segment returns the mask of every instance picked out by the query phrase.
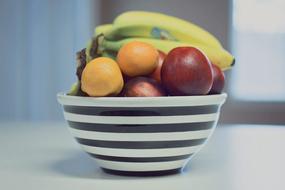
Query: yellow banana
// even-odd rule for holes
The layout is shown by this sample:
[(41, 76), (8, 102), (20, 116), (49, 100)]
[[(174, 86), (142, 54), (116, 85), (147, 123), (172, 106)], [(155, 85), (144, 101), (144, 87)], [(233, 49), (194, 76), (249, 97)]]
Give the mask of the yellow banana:
[(100, 25), (95, 28), (94, 32), (94, 36), (96, 36), (100, 34), (104, 34), (104, 35), (109, 32), (110, 32), (113, 26), (111, 25), (113, 24), (102, 24), (104, 25)]
[(223, 70), (229, 69), (234, 63), (234, 58), (230, 53), (225, 50), (221, 48), (216, 48), (197, 43), (196, 44), (192, 43), (193, 44), (187, 43), (183, 43), (175, 41), (165, 40), (161, 40), (146, 38), (127, 38), (117, 41), (110, 41), (105, 39), (98, 45), (103, 49), (107, 50), (116, 51), (116, 52), (125, 44), (132, 41), (139, 41), (151, 44), (158, 49), (166, 53), (167, 53), (171, 50), (176, 47), (183, 47), (188, 46), (195, 47), (199, 49), (203, 52), (204, 52), (211, 62), (219, 67)]
[(80, 88), (80, 82), (78, 81), (74, 83), (73, 83), (71, 87), (70, 88), (69, 93), (68, 91), (68, 95), (73, 95), (73, 96), (77, 95), (78, 92)]
[(113, 27), (107, 32), (105, 34), (106, 39), (111, 40), (116, 40), (124, 38), (134, 37), (153, 38), (165, 40), (170, 40), (183, 42), (190, 43), (203, 43), (204, 45), (216, 47), (220, 48), (222, 47), (219, 41), (211, 34), (205, 30), (194, 24), (178, 18), (166, 15), (159, 13), (139, 11), (131, 11), (123, 13), (116, 18), (113, 23)]

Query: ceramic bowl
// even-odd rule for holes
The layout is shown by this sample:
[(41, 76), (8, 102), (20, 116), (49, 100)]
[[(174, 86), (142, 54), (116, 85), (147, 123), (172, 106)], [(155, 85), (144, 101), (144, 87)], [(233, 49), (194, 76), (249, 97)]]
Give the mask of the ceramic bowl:
[(198, 96), (180, 96), (158, 97), (83, 97), (71, 96), (60, 93), (58, 96), (58, 100), (63, 107), (64, 116), (69, 125), (71, 133), (82, 148), (86, 152), (95, 159), (97, 163), (104, 171), (117, 174), (130, 175), (157, 175), (170, 174), (179, 172), (198, 151), (202, 148), (213, 132), (217, 124), (221, 107), (227, 96), (226, 94)]

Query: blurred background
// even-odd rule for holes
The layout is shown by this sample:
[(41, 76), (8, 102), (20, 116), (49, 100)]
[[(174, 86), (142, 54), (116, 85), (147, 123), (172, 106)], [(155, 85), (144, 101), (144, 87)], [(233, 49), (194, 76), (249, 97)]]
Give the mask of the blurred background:
[(177, 1), (163, 0), (144, 1), (140, 0), (81, 0), (0, 0), (0, 87), (1, 91), (0, 100), (0, 121), (59, 121), (63, 120), (62, 110), (56, 100), (56, 94), (61, 91), (67, 91), (72, 83), (76, 81), (75, 72), (76, 65), (75, 58), (75, 53), (84, 47), (93, 33), (94, 27), (99, 24), (112, 22), (115, 16), (124, 11), (131, 10), (141, 10), (156, 11), (179, 17), (197, 24), (212, 33), (222, 42), (223, 46), (236, 56), (236, 64), (234, 68), (226, 73), (227, 92), (229, 97), (223, 109), (221, 117), (221, 123), (248, 123), (271, 124), (285, 124), (285, 16), (284, 12), (285, 6), (285, 0), (181, 0)]

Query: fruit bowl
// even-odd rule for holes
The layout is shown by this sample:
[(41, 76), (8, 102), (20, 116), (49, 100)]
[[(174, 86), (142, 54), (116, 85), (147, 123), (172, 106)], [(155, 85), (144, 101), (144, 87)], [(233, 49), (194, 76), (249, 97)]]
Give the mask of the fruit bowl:
[(85, 151), (94, 158), (99, 166), (105, 171), (110, 173), (128, 175), (159, 175), (175, 173), (179, 172), (198, 151), (202, 148), (213, 132), (217, 124), (221, 107), (227, 97), (226, 93), (214, 95), (194, 96), (145, 97), (102, 97), (98, 98), (90, 97), (86, 97), (70, 96), (60, 92), (57, 97), (64, 110), (64, 116), (68, 123), (70, 131), (82, 148)]

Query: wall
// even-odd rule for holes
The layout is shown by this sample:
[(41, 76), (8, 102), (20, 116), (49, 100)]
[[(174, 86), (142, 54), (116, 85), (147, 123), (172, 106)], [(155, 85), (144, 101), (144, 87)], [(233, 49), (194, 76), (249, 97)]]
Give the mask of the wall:
[(50, 120), (63, 119), (61, 109), (56, 100), (56, 93), (60, 91), (66, 91), (76, 79), (75, 74), (76, 63), (75, 56), (76, 51), (84, 47), (92, 34), (94, 27), (99, 21), (100, 16), (99, 11), (98, 1), (62, 0), (55, 1), (45, 0), (28, 0), (24, 1), (18, 0), (1, 0), (0, 3), (0, 99), (0, 120)]

